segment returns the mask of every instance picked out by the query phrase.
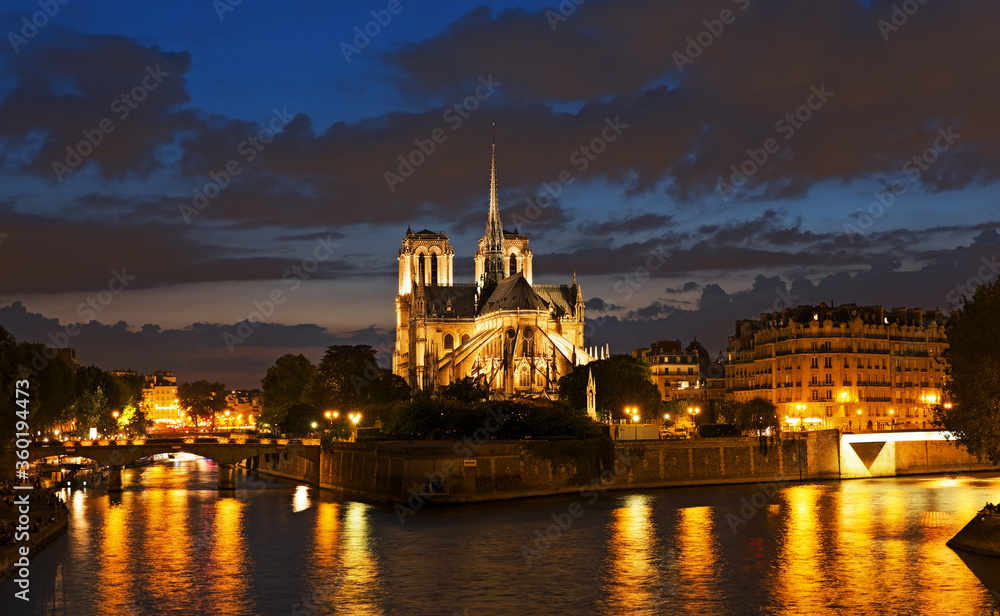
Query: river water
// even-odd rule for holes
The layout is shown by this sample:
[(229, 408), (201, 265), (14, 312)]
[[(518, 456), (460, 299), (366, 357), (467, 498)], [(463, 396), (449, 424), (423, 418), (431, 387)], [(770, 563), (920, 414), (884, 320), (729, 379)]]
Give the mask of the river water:
[(99, 487), (65, 492), (71, 507), (69, 532), (32, 558), (30, 605), (12, 598), (17, 588), (9, 581), (1, 587), (0, 613), (97, 616), (200, 614), (514, 615), (551, 614), (1000, 614), (1000, 602), (945, 543), (987, 501), (1000, 497), (1000, 475), (991, 474), (612, 492), (419, 510), (411, 512), (344, 499), (310, 487), (256, 479), (239, 471), (236, 493), (217, 492), (215, 463), (198, 459), (125, 470), (126, 492), (111, 497)]

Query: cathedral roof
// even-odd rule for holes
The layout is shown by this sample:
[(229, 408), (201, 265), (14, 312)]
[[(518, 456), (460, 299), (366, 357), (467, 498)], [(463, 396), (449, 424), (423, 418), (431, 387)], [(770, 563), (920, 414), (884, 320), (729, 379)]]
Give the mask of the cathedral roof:
[[(421, 287), (425, 296), (428, 313), (438, 316), (453, 315), (457, 317), (476, 317), (476, 296), (477, 286), (473, 284), (457, 284), (452, 286), (427, 286)], [(451, 311), (447, 311), (450, 303)]]
[(499, 283), (482, 308), (480, 314), (503, 310), (549, 310), (549, 304), (533, 290), (531, 286), (520, 272), (504, 279)]
[(447, 237), (447, 234), (443, 232), (438, 232), (432, 231), (428, 229), (424, 229), (420, 231), (413, 232), (408, 227), (407, 235), (427, 235), (443, 237)]
[(537, 284), (532, 287), (535, 292), (553, 309), (554, 316), (558, 317), (571, 316), (575, 316), (575, 307), (577, 299), (577, 287), (573, 285)]

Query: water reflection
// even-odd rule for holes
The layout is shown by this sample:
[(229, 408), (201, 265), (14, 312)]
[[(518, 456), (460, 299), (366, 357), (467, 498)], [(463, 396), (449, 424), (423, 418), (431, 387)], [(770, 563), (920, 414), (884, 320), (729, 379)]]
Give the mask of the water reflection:
[[(466, 614), (511, 613), (521, 616), (573, 613), (636, 614), (953, 614), (981, 616), (997, 609), (989, 592), (945, 542), (1000, 488), (1000, 476), (897, 479), (782, 485), (762, 503), (751, 486), (679, 489), (603, 496), (528, 565), (520, 548), (575, 501), (567, 498), (420, 510), (401, 524), (393, 509), (349, 501), (307, 487), (276, 483), (249, 492), (239, 483), (235, 498), (217, 492), (214, 464), (195, 461), (137, 472), (122, 495), (111, 497), (99, 490), (66, 492), (72, 509), (70, 534), (34, 557), (32, 573), (33, 604), (10, 612), (80, 616), (123, 614)], [(743, 500), (751, 501), (753, 510), (742, 511)], [(0, 591), (13, 593), (9, 582)]]
[(653, 510), (651, 504), (655, 498), (648, 495), (634, 494), (623, 499), (622, 505), (613, 511), (610, 526), (609, 551), (608, 557), (611, 564), (610, 582), (606, 585), (609, 595), (610, 613), (617, 614), (625, 613), (634, 614), (651, 613), (651, 609), (657, 599), (658, 578), (655, 557), (658, 551), (652, 518)]
[(309, 494), (310, 488), (304, 485), (300, 485), (295, 488), (292, 505), (294, 514), (305, 510), (309, 508), (311, 504), (311, 500)]
[(777, 600), (788, 613), (819, 613), (826, 603), (824, 594), (830, 583), (825, 577), (821, 566), (822, 550), (821, 546), (819, 501), (823, 488), (816, 485), (786, 487), (783, 495), (786, 506), (785, 532), (780, 545), (779, 567), (777, 577)]
[(681, 591), (680, 597), (694, 604), (699, 604), (706, 599), (718, 597), (720, 579), (718, 545), (713, 532), (713, 507), (703, 506), (680, 509), (676, 533), (676, 539), (678, 547), (678, 569)]
[(205, 573), (212, 578), (213, 607), (225, 614), (239, 614), (246, 608), (247, 596), (245, 557), (246, 549), (242, 521), (242, 509), (245, 505), (243, 501), (230, 497), (218, 499), (215, 504), (212, 528), (213, 541), (208, 569)]
[(375, 601), (380, 593), (380, 585), (376, 562), (372, 553), (373, 531), (370, 527), (372, 506), (357, 502), (346, 502), (343, 508), (344, 512), (343, 529), (341, 535), (341, 578), (338, 584), (337, 600), (340, 613), (361, 615), (376, 614), (383, 614), (382, 608)]

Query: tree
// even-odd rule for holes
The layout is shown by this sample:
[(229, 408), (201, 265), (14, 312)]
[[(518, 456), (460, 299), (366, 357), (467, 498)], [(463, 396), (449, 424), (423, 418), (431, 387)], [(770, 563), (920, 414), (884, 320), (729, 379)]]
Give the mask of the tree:
[(440, 397), (453, 399), (468, 403), (473, 403), (489, 399), (490, 392), (488, 387), (467, 376), (457, 380), (439, 389), (438, 393)]
[(215, 414), (224, 410), (227, 406), (225, 384), (203, 380), (199, 380), (191, 383), (182, 383), (178, 385), (178, 398), (182, 408), (187, 408), (195, 419), (197, 424), (197, 418), (212, 419), (214, 428), (214, 420)]
[(777, 407), (769, 401), (763, 398), (754, 398), (739, 405), (736, 409), (733, 423), (743, 432), (752, 432), (757, 435), (764, 434), (770, 427), (772, 434), (776, 433), (780, 426), (777, 415)]
[[(53, 355), (51, 349), (42, 344), (34, 343), (19, 343), (14, 351), (15, 361), (19, 379), (27, 378), (30, 382), (32, 391), (31, 400), (32, 411), (31, 416), (31, 425), (33, 430), (48, 431), (67, 418), (75, 397), (74, 388), (75, 377), (72, 367), (60, 357)], [(52, 357), (39, 365), (36, 359)]]
[(285, 416), (277, 425), (281, 433), (291, 436), (302, 436), (308, 434), (313, 431), (312, 424), (317, 423), (317, 429), (322, 429), (328, 421), (324, 417), (322, 411), (313, 405), (306, 403), (298, 403), (287, 408)]
[(639, 418), (649, 421), (655, 421), (662, 418), (662, 398), (652, 378), (651, 367), (645, 359), (632, 357), (627, 355), (614, 355), (608, 359), (596, 361), (582, 366), (576, 366), (572, 372), (559, 380), (559, 398), (575, 408), (586, 408), (586, 389), (590, 371), (593, 371), (597, 395), (596, 405), (600, 417), (625, 418), (625, 407), (639, 407)]
[(369, 345), (335, 345), (329, 347), (321, 361), (317, 372), (316, 399), (322, 408), (338, 409), (344, 412), (365, 407), (369, 404), (409, 399), (410, 395), (409, 389), (404, 380), (379, 367), (375, 349)]
[(383, 404), (409, 400), (411, 396), (411, 389), (404, 379), (387, 369), (381, 369), (379, 377), (364, 390), (367, 406), (374, 404)]
[(318, 369), (303, 355), (286, 354), (278, 358), (273, 366), (268, 369), (262, 381), (262, 411), (259, 423), (275, 426), (280, 425), (287, 417), (288, 409), (296, 405), (313, 403), (315, 396), (314, 390)]
[(1000, 463), (1000, 318), (1000, 281), (994, 280), (977, 288), (971, 299), (963, 297), (959, 308), (952, 313), (946, 327), (946, 334), (949, 346), (945, 356), (949, 363), (945, 387), (951, 406), (938, 407), (935, 423), (953, 434), (957, 441), (973, 455), (988, 459), (995, 464)]

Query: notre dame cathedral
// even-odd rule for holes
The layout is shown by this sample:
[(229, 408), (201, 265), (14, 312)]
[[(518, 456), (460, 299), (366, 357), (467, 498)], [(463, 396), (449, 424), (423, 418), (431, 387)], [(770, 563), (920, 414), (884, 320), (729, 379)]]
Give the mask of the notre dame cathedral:
[(574, 366), (588, 363), (594, 358), (584, 350), (584, 299), (574, 276), (570, 285), (532, 285), (532, 254), (526, 235), (503, 230), (498, 207), (494, 140), (491, 173), (489, 212), (485, 235), (479, 241), (475, 257), (475, 283), (455, 283), (453, 276), (453, 253), (447, 234), (425, 230), (414, 232), (408, 229), (399, 252), (399, 293), (395, 302), (397, 319), (393, 371), (407, 381), (414, 391), (431, 391), (467, 376), (488, 385), (496, 398), (508, 398), (515, 395), (556, 397), (557, 380), (572, 371)]

